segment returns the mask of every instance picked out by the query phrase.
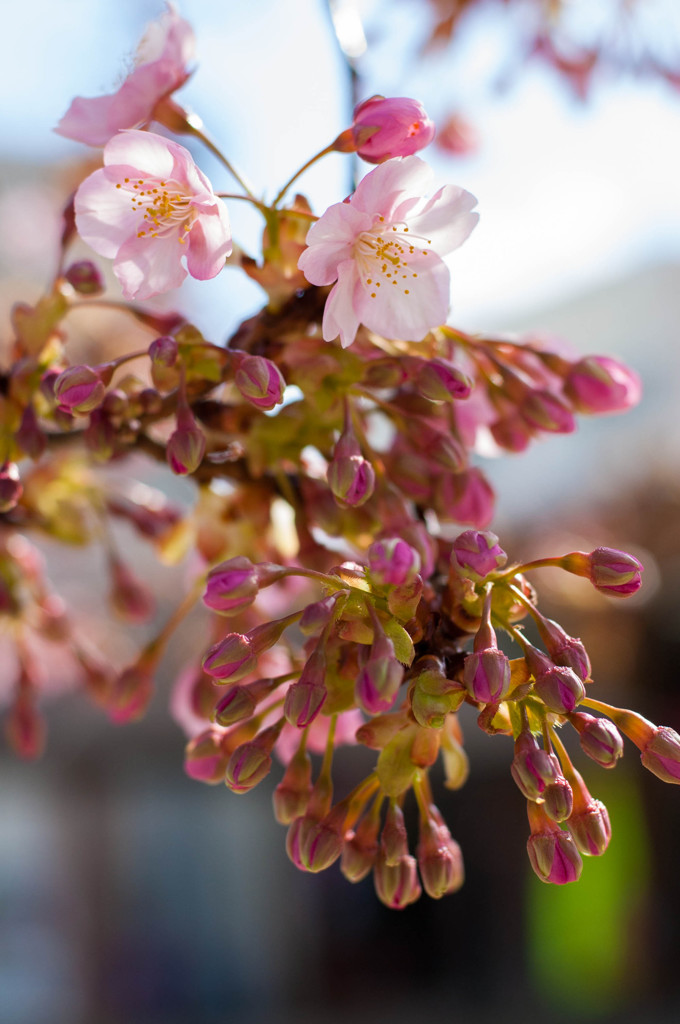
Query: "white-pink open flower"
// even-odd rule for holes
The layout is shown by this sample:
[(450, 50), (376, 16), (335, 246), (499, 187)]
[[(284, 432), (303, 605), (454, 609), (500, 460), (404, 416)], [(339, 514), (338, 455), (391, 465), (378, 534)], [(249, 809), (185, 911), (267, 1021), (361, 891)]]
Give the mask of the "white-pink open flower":
[(331, 206), (307, 234), (307, 247), (297, 264), (312, 285), (335, 284), (327, 300), (323, 320), (323, 337), (327, 342), (339, 337), (344, 348), (352, 343), (360, 323), (386, 337), (408, 341), (421, 341), (428, 331), (444, 322), (448, 313), (450, 273), (442, 258), (462, 244), (476, 225), (479, 214), (470, 212), (477, 202), (474, 196), (458, 186), (444, 186), (429, 200), (422, 198), (433, 178), (432, 170), (417, 156), (388, 160), (364, 177), (348, 201)]
[(136, 53), (135, 66), (115, 93), (93, 98), (76, 97), (54, 131), (64, 136), (94, 146), (102, 146), (120, 129), (139, 127), (151, 121), (156, 104), (184, 84), (190, 74), (187, 68), (194, 59), (194, 34), (189, 23), (180, 17), (171, 3), (159, 20), (149, 25)]
[(114, 271), (127, 299), (145, 299), (179, 286), (188, 273), (199, 280), (211, 279), (219, 273), (232, 249), (228, 215), (224, 203), (216, 197), (208, 180), (196, 166), (190, 153), (178, 144), (146, 131), (120, 131), (104, 148), (104, 167), (96, 171), (81, 184), (75, 196), (76, 225), (82, 238), (100, 255), (114, 259)]

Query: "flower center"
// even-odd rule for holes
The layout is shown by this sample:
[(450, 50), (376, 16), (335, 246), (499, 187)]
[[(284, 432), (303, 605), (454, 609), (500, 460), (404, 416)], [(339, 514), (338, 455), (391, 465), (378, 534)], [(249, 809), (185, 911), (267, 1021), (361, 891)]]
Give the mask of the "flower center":
[[(148, 237), (153, 238), (178, 233), (180, 243), (184, 244), (184, 234), (190, 231), (194, 217), (194, 211), (191, 205), (191, 197), (184, 193), (176, 182), (166, 182), (155, 179), (149, 180), (124, 178), (124, 185), (130, 193), (132, 209), (143, 215), (137, 235), (138, 238)], [(117, 188), (124, 187), (120, 183)]]
[(404, 295), (410, 295), (409, 283), (419, 276), (408, 263), (413, 256), (421, 257), (430, 255), (427, 248), (420, 248), (420, 244), (431, 245), (431, 240), (410, 234), (408, 226), (403, 222), (390, 225), (384, 225), (384, 218), (380, 217), (378, 222), (372, 230), (363, 232), (358, 236), (354, 246), (353, 254), (365, 283), (375, 289), (370, 292), (371, 297), (377, 297), (377, 291), (384, 283), (400, 288)]

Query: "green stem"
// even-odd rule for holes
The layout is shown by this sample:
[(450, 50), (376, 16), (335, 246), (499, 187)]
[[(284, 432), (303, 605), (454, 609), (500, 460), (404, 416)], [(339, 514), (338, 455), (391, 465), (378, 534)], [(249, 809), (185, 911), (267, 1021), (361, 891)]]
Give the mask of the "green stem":
[(276, 208), (292, 184), (311, 166), (320, 159), (329, 153), (334, 151), (334, 144), (331, 144), (320, 151), (308, 160), (285, 184), (281, 189), (273, 201), (272, 207)]

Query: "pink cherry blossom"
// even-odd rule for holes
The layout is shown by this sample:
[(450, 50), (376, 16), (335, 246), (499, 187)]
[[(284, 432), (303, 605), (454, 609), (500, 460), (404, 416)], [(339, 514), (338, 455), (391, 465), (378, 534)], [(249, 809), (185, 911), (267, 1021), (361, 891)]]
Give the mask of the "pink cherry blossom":
[[(388, 98), (377, 95), (359, 104), (354, 110), (352, 130), (359, 155), (368, 162), (378, 164), (392, 157), (411, 155), (428, 145), (435, 136), (435, 126), (420, 103), (410, 98)], [(366, 131), (373, 133), (367, 138), (361, 138)]]
[(99, 255), (114, 259), (113, 268), (127, 299), (145, 299), (179, 286), (186, 276), (183, 257), (190, 275), (201, 280), (216, 277), (232, 249), (228, 216), (225, 204), (216, 197), (208, 180), (196, 166), (190, 154), (184, 147), (149, 132), (130, 130), (121, 132), (109, 141), (104, 150), (104, 167), (96, 171), (81, 184), (75, 196), (76, 225), (81, 236)]
[(478, 214), (470, 212), (477, 199), (458, 186), (444, 186), (429, 201), (422, 197), (433, 177), (431, 169), (415, 155), (383, 162), (364, 178), (348, 201), (331, 206), (308, 232), (307, 246), (297, 265), (313, 285), (334, 285), (326, 303), (323, 320), (323, 337), (327, 342), (339, 337), (344, 348), (352, 343), (360, 323), (384, 336), (407, 341), (421, 341), (430, 330), (444, 322), (448, 311), (450, 273), (442, 257), (462, 245), (478, 221)]
[(189, 76), (187, 67), (194, 59), (194, 36), (190, 24), (180, 17), (173, 5), (169, 4), (166, 10), (157, 22), (150, 24), (137, 50), (135, 66), (115, 93), (93, 98), (76, 97), (54, 131), (64, 136), (94, 146), (102, 146), (120, 129), (140, 127), (152, 120), (157, 103), (183, 85)]

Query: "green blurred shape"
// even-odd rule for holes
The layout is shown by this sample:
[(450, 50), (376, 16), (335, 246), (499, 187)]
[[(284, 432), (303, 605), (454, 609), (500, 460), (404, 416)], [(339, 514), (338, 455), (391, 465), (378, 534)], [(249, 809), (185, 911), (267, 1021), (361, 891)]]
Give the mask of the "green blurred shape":
[(595, 1017), (618, 1008), (627, 1001), (636, 989), (645, 957), (644, 950), (636, 947), (636, 941), (642, 944), (642, 930), (639, 925), (646, 898), (649, 856), (645, 819), (639, 792), (633, 780), (622, 776), (608, 775), (598, 780), (595, 796), (605, 803), (609, 811), (613, 836), (605, 854), (599, 857), (584, 857), (583, 873), (579, 882), (563, 886), (542, 884), (532, 873), (527, 890), (527, 953), (531, 977), (541, 998), (568, 1017)]

